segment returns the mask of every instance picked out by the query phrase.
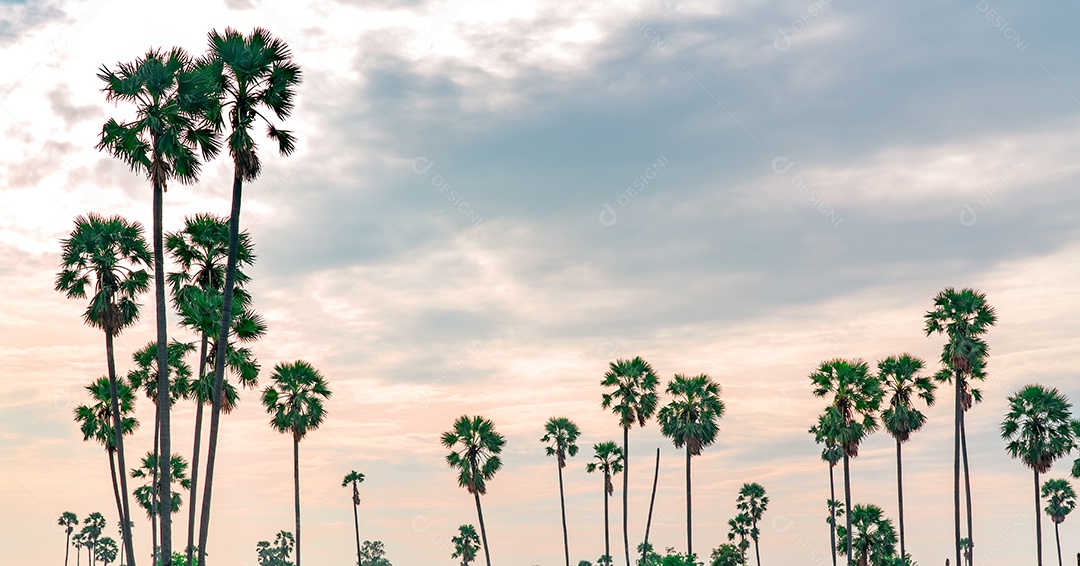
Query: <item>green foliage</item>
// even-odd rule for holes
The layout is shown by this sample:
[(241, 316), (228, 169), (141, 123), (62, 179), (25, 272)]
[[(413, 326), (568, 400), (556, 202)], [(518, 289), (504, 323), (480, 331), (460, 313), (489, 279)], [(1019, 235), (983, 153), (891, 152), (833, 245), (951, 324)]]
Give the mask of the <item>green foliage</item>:
[(1001, 425), (1001, 437), (1007, 441), (1006, 450), (1013, 458), (1017, 458), (1037, 473), (1047, 473), (1055, 460), (1066, 455), (1076, 447), (1071, 415), (1071, 403), (1055, 388), (1047, 388), (1040, 385), (1028, 385), (1009, 398), (1009, 411)]
[(816, 427), (810, 430), (825, 441), (827, 446), (833, 444), (840, 446), (849, 457), (857, 457), (860, 442), (878, 427), (875, 417), (883, 396), (879, 381), (869, 373), (868, 365), (862, 360), (833, 359), (822, 363), (815, 372), (810, 375), (814, 395), (818, 397), (831, 397), (832, 401)]
[(485, 494), (487, 481), (491, 480), (502, 465), (499, 455), (505, 444), (505, 438), (495, 430), (493, 422), (480, 416), (471, 417), (463, 415), (454, 422), (451, 430), (443, 433), (440, 440), (442, 445), (451, 450), (446, 459), (447, 465), (458, 470), (458, 484), (472, 494)]
[(358, 484), (363, 482), (365, 478), (363, 474), (353, 470), (348, 473), (344, 478), (342, 483), (342, 487), (352, 487), (353, 499), (354, 505), (360, 505), (360, 498), (358, 490)]
[(739, 551), (744, 562), (746, 559), (746, 552), (749, 547), (749, 543), (748, 538), (752, 537), (757, 529), (753, 527), (750, 515), (744, 512), (738, 514), (728, 521), (729, 531), (727, 535), (729, 541), (734, 541), (738, 540), (736, 547)]
[(614, 489), (611, 479), (613, 475), (623, 471), (623, 450), (613, 441), (606, 441), (594, 445), (594, 456), (595, 462), (591, 462), (586, 465), (586, 472), (591, 473), (599, 471), (603, 473), (605, 481), (605, 489), (607, 494), (612, 494)]
[(673, 397), (671, 402), (659, 410), (658, 419), (662, 434), (672, 439), (676, 448), (686, 447), (690, 455), (699, 455), (703, 448), (713, 444), (719, 431), (718, 420), (724, 415), (725, 405), (720, 399), (721, 387), (704, 374), (689, 378), (681, 374), (676, 374), (665, 390)]
[[(156, 405), (158, 399), (157, 395), (158, 381), (157, 356), (157, 341), (151, 341), (142, 348), (133, 353), (132, 357), (136, 367), (128, 373), (127, 378), (132, 388), (143, 391), (147, 398)], [(196, 349), (194, 345), (174, 340), (167, 345), (167, 354), (168, 374), (170, 378), (169, 392), (170, 406), (179, 399), (188, 395), (192, 384), (192, 372), (190, 366), (185, 362), (185, 357)]]
[[(102, 445), (109, 451), (116, 451), (115, 434), (112, 421), (110, 385), (108, 377), (101, 377), (84, 388), (89, 392), (93, 405), (78, 405), (74, 411), (75, 420), (79, 423), (84, 441), (94, 440)], [(122, 379), (117, 379), (118, 404), (121, 414), (122, 435), (130, 435), (138, 426), (138, 422), (133, 416), (129, 416), (134, 410), (134, 392)]]
[(620, 359), (610, 363), (608, 371), (601, 382), (602, 387), (613, 388), (612, 392), (603, 394), (601, 408), (610, 409), (619, 417), (619, 425), (624, 428), (631, 428), (636, 423), (643, 427), (656, 410), (658, 402), (656, 390), (659, 384), (658, 378), (652, 367), (640, 357), (636, 357), (631, 360)]
[(733, 544), (727, 543), (722, 544), (711, 552), (709, 566), (743, 566), (746, 562), (744, 551)]
[(71, 534), (75, 526), (79, 525), (79, 520), (75, 514), (71, 512), (63, 512), (58, 521), (58, 525), (65, 528), (65, 532), (69, 535)]
[[(987, 345), (980, 336), (996, 323), (996, 315), (993, 308), (987, 303), (985, 294), (968, 288), (957, 291), (949, 286), (934, 297), (934, 309), (925, 313), (925, 329), (927, 337), (935, 333), (944, 334), (948, 337), (948, 341), (943, 348), (940, 360), (944, 367), (959, 372), (962, 378), (966, 376), (978, 379), (985, 379), (985, 361), (988, 351)], [(951, 380), (951, 374), (946, 372), (935, 377), (941, 380)]]
[(326, 381), (319, 371), (307, 362), (301, 360), (291, 363), (277, 363), (271, 376), (272, 383), (263, 392), (262, 401), (268, 413), (272, 415), (270, 423), (272, 428), (279, 432), (291, 434), (295, 440), (299, 441), (309, 432), (318, 428), (326, 416), (324, 402), (332, 395)]
[(934, 394), (936, 387), (929, 377), (917, 375), (924, 367), (924, 361), (908, 354), (886, 358), (878, 363), (879, 376), (884, 392), (889, 398), (888, 405), (882, 415), (882, 422), (887, 432), (900, 442), (906, 442), (912, 433), (917, 431), (925, 424), (926, 418), (914, 405), (914, 398), (921, 398), (928, 406), (932, 406), (936, 400)]
[[(871, 504), (858, 504), (853, 507), (851, 512), (852, 530), (852, 537), (851, 541), (853, 554), (858, 557), (859, 563), (869, 566), (891, 566), (891, 560), (896, 554), (897, 535), (891, 521), (887, 518), (879, 507)], [(837, 551), (846, 553), (846, 529), (845, 525), (839, 525), (837, 529), (838, 538)]]
[(1056, 523), (1061, 524), (1065, 519), (1076, 507), (1076, 494), (1070, 483), (1065, 479), (1049, 479), (1044, 482), (1041, 491), (1042, 498), (1047, 500), (1045, 511), (1052, 519)]
[(94, 556), (96, 560), (100, 561), (107, 566), (107, 564), (116, 561), (118, 555), (119, 549), (115, 540), (109, 537), (101, 537), (94, 546)]
[[(767, 508), (769, 501), (764, 487), (757, 483), (746, 483), (740, 489), (736, 503), (736, 508), (746, 514), (754, 525), (762, 519), (763, 515)], [(751, 537), (756, 543), (760, 533), (758, 528), (755, 525), (751, 530)]]
[(361, 561), (360, 566), (392, 566), (389, 560), (385, 558), (385, 550), (382, 541), (363, 541), (360, 553)]
[(293, 563), (288, 559), (295, 546), (294, 538), (292, 533), (284, 530), (278, 532), (273, 545), (267, 541), (259, 541), (257, 544), (257, 557), (259, 566), (293, 566)]
[(575, 423), (566, 417), (551, 417), (545, 425), (545, 435), (539, 440), (548, 444), (546, 451), (547, 456), (557, 456), (559, 468), (564, 468), (566, 458), (575, 456), (579, 449), (575, 442), (581, 434)]
[(471, 562), (475, 560), (480, 547), (480, 538), (471, 524), (468, 524), (459, 526), (459, 534), (451, 538), (451, 541), (454, 545), (454, 551), (450, 558), (461, 558), (461, 566), (468, 566)]
[[(152, 452), (148, 452), (141, 460), (141, 466), (131, 470), (130, 475), (133, 479), (146, 479), (147, 483), (135, 489), (134, 494), (138, 503), (146, 512), (148, 519), (159, 514), (159, 510), (154, 508), (160, 499), (162, 492), (161, 488), (154, 489), (153, 483), (154, 473), (158, 468), (158, 457)], [(190, 489), (190, 480), (187, 476), (188, 462), (179, 454), (173, 454), (170, 460), (170, 483), (184, 489)], [(179, 512), (183, 500), (178, 490), (174, 487), (170, 490), (172, 503), (170, 511), (174, 514)]]

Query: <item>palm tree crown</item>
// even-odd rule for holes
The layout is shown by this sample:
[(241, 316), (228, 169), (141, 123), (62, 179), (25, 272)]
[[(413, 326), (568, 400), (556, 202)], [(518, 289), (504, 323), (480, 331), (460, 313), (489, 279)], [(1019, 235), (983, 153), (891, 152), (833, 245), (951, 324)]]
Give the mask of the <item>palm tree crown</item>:
[(1064, 479), (1052, 479), (1044, 482), (1042, 488), (1042, 497), (1047, 500), (1045, 511), (1050, 516), (1054, 523), (1062, 523), (1065, 519), (1076, 507), (1076, 494), (1070, 483)]
[(441, 437), (441, 444), (452, 451), (446, 457), (446, 462), (450, 467), (458, 469), (458, 484), (472, 494), (486, 494), (486, 484), (503, 465), (499, 455), (505, 444), (505, 438), (495, 430), (493, 422), (478, 415), (474, 417), (462, 416), (455, 421), (451, 430), (443, 433)]
[(880, 405), (883, 394), (878, 381), (869, 372), (867, 364), (861, 360), (849, 360), (835, 359), (822, 363), (810, 377), (812, 382), (814, 395), (820, 397), (832, 397), (831, 409), (836, 412), (826, 417), (837, 425), (833, 430), (834, 441), (852, 458), (858, 455), (858, 446), (866, 435), (874, 431), (878, 427), (875, 415)]
[[(80, 429), (83, 434), (84, 440), (94, 440), (106, 448), (109, 452), (116, 450), (116, 440), (112, 423), (110, 384), (108, 378), (102, 377), (84, 387), (89, 392), (93, 405), (79, 405), (74, 412), (76, 421), (80, 423)], [(123, 435), (127, 435), (133, 432), (138, 426), (137, 418), (129, 415), (134, 411), (134, 394), (131, 387), (118, 381), (117, 385), (118, 395), (118, 405), (120, 410)]]
[(459, 526), (459, 534), (451, 538), (451, 542), (454, 544), (454, 551), (450, 558), (460, 558), (462, 566), (468, 566), (468, 564), (476, 559), (477, 552), (480, 547), (480, 539), (473, 526), (470, 524)]
[(574, 443), (581, 434), (576, 424), (567, 418), (563, 417), (551, 417), (545, 425), (545, 434), (540, 441), (549, 444), (546, 448), (546, 456), (557, 456), (559, 468), (565, 468), (567, 456), (574, 457), (578, 452), (578, 446)]
[(600, 384), (605, 387), (614, 388), (614, 392), (602, 394), (602, 408), (611, 408), (614, 413), (619, 416), (620, 426), (627, 428), (633, 427), (635, 422), (641, 427), (656, 411), (658, 400), (656, 390), (660, 381), (650, 365), (640, 357), (636, 357), (631, 360), (619, 360), (610, 363), (609, 370)]
[(307, 362), (301, 360), (291, 363), (280, 363), (275, 366), (270, 385), (263, 392), (262, 401), (267, 410), (272, 416), (270, 423), (272, 428), (282, 433), (288, 433), (298, 440), (302, 439), (307, 433), (318, 428), (326, 417), (324, 401), (332, 395), (327, 383), (321, 373)]
[(671, 439), (677, 449), (686, 446), (689, 455), (699, 455), (703, 449), (715, 441), (719, 430), (718, 421), (724, 414), (725, 406), (720, 397), (721, 387), (704, 374), (689, 378), (677, 373), (667, 387), (667, 392), (673, 396), (673, 400), (659, 411), (658, 418), (663, 434)]
[(608, 494), (612, 494), (614, 489), (611, 479), (612, 476), (623, 471), (622, 456), (623, 457), (622, 449), (613, 441), (606, 441), (594, 445), (594, 462), (587, 463), (586, 470), (588, 473), (599, 472), (603, 473), (605, 478), (605, 489)]
[(1071, 404), (1056, 388), (1048, 389), (1039, 385), (1028, 385), (1009, 398), (1010, 409), (1001, 425), (1002, 438), (1007, 441), (1006, 452), (1040, 474), (1048, 471), (1055, 460), (1069, 453), (1075, 446), (1070, 413)]
[(918, 375), (925, 365), (921, 359), (908, 354), (886, 358), (878, 363), (879, 379), (888, 399), (888, 405), (882, 415), (882, 422), (886, 431), (900, 442), (906, 442), (912, 433), (917, 431), (925, 424), (926, 418), (913, 404), (914, 397), (921, 398), (929, 407), (934, 405), (936, 387), (930, 378)]

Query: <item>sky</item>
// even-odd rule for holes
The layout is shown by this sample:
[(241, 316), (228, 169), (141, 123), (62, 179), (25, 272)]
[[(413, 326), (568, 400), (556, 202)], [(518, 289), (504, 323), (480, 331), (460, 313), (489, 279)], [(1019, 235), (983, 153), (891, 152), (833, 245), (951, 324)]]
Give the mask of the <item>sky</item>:
[[(452, 564), (449, 540), (461, 524), (476, 523), (474, 503), (445, 463), (439, 436), (461, 414), (489, 417), (507, 440), (502, 467), (482, 499), (493, 563), (502, 566), (562, 564), (556, 465), (539, 440), (548, 416), (570, 416), (584, 432), (565, 473), (571, 559), (593, 561), (604, 552), (602, 478), (584, 472), (594, 444), (622, 436), (615, 415), (600, 408), (601, 377), (616, 358), (643, 356), (667, 383), (675, 374), (707, 374), (721, 384), (726, 410), (716, 442), (694, 460), (694, 548), (703, 555), (725, 540), (739, 485), (759, 481), (771, 497), (761, 532), (762, 564), (828, 564), (828, 469), (807, 430), (826, 402), (812, 396), (808, 376), (821, 361), (836, 357), (876, 360), (905, 351), (923, 357), (933, 372), (943, 339), (925, 336), (922, 317), (945, 286), (979, 288), (998, 312), (983, 400), (968, 415), (977, 565), (1029, 561), (1035, 547), (1032, 474), (1006, 454), (998, 431), (1010, 393), (1036, 382), (1080, 400), (1078, 330), (1080, 125), (1075, 5), (993, 0), (856, 4), (824, 1), (630, 1), (579, 3), (480, 0), (143, 2), (1, 1), (0, 19), (0, 290), (0, 371), (9, 393), (0, 400), (0, 520), (2, 563), (59, 563), (65, 541), (56, 517), (100, 511), (116, 525), (106, 454), (82, 439), (71, 411), (86, 398), (83, 386), (106, 371), (102, 334), (80, 323), (84, 305), (52, 290), (61, 245), (78, 215), (93, 211), (151, 224), (151, 191), (144, 179), (94, 147), (106, 119), (130, 117), (132, 108), (106, 103), (96, 72), (163, 46), (203, 53), (209, 30), (266, 28), (287, 42), (303, 72), (295, 112), (284, 124), (299, 137), (297, 153), (283, 159), (262, 143), (263, 174), (245, 188), (241, 225), (255, 241), (251, 294), (270, 331), (255, 347), (265, 384), (274, 363), (304, 359), (323, 371), (333, 389), (326, 422), (300, 445), (304, 556), (309, 563), (346, 566), (355, 560), (350, 492), (339, 485), (349, 469), (361, 471), (360, 537), (383, 542), (394, 565)], [(255, 544), (293, 526), (291, 439), (271, 430), (256, 391), (243, 391), (238, 410), (223, 419), (209, 552), (213, 564), (255, 565)], [(951, 403), (943, 390), (924, 427), (904, 447), (907, 547), (923, 566), (952, 556)], [(685, 550), (683, 456), (651, 423), (630, 432), (630, 539), (642, 540), (655, 449), (662, 453), (652, 543)], [(897, 515), (894, 442), (880, 432), (866, 440), (852, 466), (853, 499)], [(171, 185), (164, 199), (166, 231), (198, 212), (228, 213), (232, 168), (219, 157), (193, 186)], [(116, 340), (120, 373), (130, 370), (130, 354), (154, 338), (152, 310)], [(195, 407), (181, 402), (173, 411), (174, 449), (190, 459)], [(139, 399), (140, 428), (127, 442), (130, 461), (152, 445), (152, 403)], [(613, 554), (621, 561), (621, 492), (611, 501)], [(140, 516), (133, 535), (144, 564), (150, 552), (150, 523)], [(1065, 555), (1080, 551), (1075, 518), (1061, 525)], [(170, 313), (170, 337), (195, 341)], [(1047, 477), (1066, 477), (1072, 457), (1057, 463)], [(177, 547), (185, 537), (185, 512), (176, 520)], [(1051, 522), (1043, 520), (1047, 553), (1053, 545)]]

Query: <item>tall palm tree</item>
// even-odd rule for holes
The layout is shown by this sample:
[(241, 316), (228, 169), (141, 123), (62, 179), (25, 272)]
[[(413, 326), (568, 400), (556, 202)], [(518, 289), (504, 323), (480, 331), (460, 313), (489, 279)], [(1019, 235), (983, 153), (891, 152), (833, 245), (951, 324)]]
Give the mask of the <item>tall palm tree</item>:
[(79, 520), (75, 514), (71, 512), (63, 512), (58, 521), (58, 525), (64, 528), (66, 533), (65, 558), (65, 566), (68, 564), (69, 553), (71, 544), (71, 538), (74, 527), (79, 524)]
[[(927, 336), (935, 333), (946, 334), (948, 340), (943, 348), (940, 360), (943, 366), (943, 372), (938, 374), (938, 378), (953, 382), (955, 390), (954, 409), (954, 509), (956, 549), (955, 554), (957, 565), (961, 564), (960, 495), (960, 473), (961, 459), (967, 460), (964, 414), (970, 404), (968, 379), (985, 379), (985, 359), (988, 353), (988, 347), (981, 336), (996, 323), (996, 313), (986, 300), (985, 294), (969, 288), (958, 291), (949, 286), (934, 297), (934, 308), (925, 314), (925, 329)], [(967, 537), (969, 541), (969, 554), (973, 553), (973, 544), (969, 469), (964, 465), (964, 477), (967, 506)]]
[(752, 529), (751, 533), (755, 548), (755, 553), (757, 565), (760, 566), (759, 539), (760, 532), (757, 526), (767, 508), (769, 501), (764, 487), (757, 483), (745, 483), (739, 491), (736, 508), (745, 513), (750, 517), (752, 525)]
[(724, 415), (725, 407), (720, 398), (721, 388), (705, 373), (691, 378), (678, 373), (668, 384), (666, 390), (674, 399), (659, 411), (658, 418), (662, 434), (672, 439), (676, 449), (685, 446), (686, 462), (687, 551), (688, 555), (692, 554), (691, 470), (691, 457), (700, 454), (703, 449), (715, 441), (719, 431), (718, 420)]
[(656, 390), (659, 384), (659, 380), (651, 365), (640, 357), (636, 357), (630, 360), (619, 359), (609, 364), (609, 368), (601, 382), (602, 386), (612, 390), (603, 394), (601, 406), (605, 409), (610, 408), (619, 418), (619, 424), (623, 430), (623, 532), (626, 566), (630, 566), (628, 530), (628, 470), (629, 464), (628, 431), (636, 423), (643, 428), (647, 420), (651, 418), (657, 409), (658, 401)]
[[(112, 385), (107, 377), (101, 377), (85, 387), (93, 404), (77, 406), (74, 411), (74, 419), (79, 423), (84, 442), (93, 439), (104, 447), (108, 455), (114, 494), (119, 516), (124, 518), (121, 485), (126, 485), (126, 481), (118, 480), (119, 473), (116, 460), (117, 446), (115, 431), (113, 427), (112, 394)], [(138, 427), (138, 421), (131, 415), (134, 410), (134, 394), (131, 388), (121, 380), (117, 380), (116, 389), (121, 419), (122, 436), (129, 435)]]
[[(138, 320), (139, 312), (138, 296), (149, 289), (149, 276), (144, 268), (152, 261), (145, 239), (142, 224), (131, 222), (119, 216), (105, 217), (92, 213), (85, 217), (76, 217), (75, 226), (68, 239), (62, 240), (62, 268), (55, 281), (55, 289), (65, 293), (67, 297), (84, 299), (90, 294), (90, 303), (82, 316), (87, 324), (104, 331), (109, 386), (113, 433), (117, 441), (117, 456), (120, 468), (121, 494), (120, 523), (126, 525), (129, 509), (126, 481), (126, 459), (121, 429), (113, 339)], [(127, 547), (131, 545), (131, 529), (124, 529), (123, 538)], [(129, 561), (133, 559), (133, 554), (128, 554)]]
[(1059, 526), (1076, 507), (1076, 494), (1068, 480), (1064, 479), (1052, 479), (1044, 482), (1042, 489), (1042, 497), (1047, 500), (1045, 510), (1055, 524), (1055, 534), (1057, 550), (1059, 561), (1059, 566), (1063, 566), (1061, 550)]
[(459, 534), (450, 539), (453, 544), (455, 549), (450, 558), (461, 558), (461, 566), (467, 566), (476, 558), (476, 554), (480, 546), (480, 540), (474, 528), (471, 524), (459, 526)]
[(828, 521), (830, 533), (830, 545), (833, 562), (833, 566), (837, 564), (836, 522), (838, 503), (835, 492), (834, 471), (836, 465), (843, 457), (843, 450), (838, 444), (842, 423), (838, 418), (838, 412), (828, 410), (818, 417), (818, 423), (810, 428), (809, 432), (815, 436), (815, 443), (825, 444), (821, 454), (821, 459), (829, 465), (830, 495), (827, 503), (829, 508), (829, 516)]
[[(844, 465), (845, 509), (851, 510), (850, 459), (858, 456), (858, 448), (863, 438), (878, 428), (875, 416), (879, 410), (883, 394), (878, 380), (870, 374), (867, 364), (861, 360), (833, 359), (822, 363), (816, 371), (810, 375), (814, 395), (818, 397), (832, 397), (832, 403), (826, 410), (826, 422), (833, 423), (835, 443), (842, 448)], [(846, 515), (845, 544), (848, 565), (852, 563), (852, 513), (848, 511)]]
[(545, 425), (545, 435), (541, 438), (541, 442), (547, 443), (546, 454), (557, 458), (558, 475), (559, 479), (561, 512), (564, 537), (564, 546), (566, 565), (570, 564), (568, 544), (568, 538), (562, 469), (566, 467), (566, 458), (576, 456), (579, 447), (574, 443), (581, 434), (576, 424), (566, 417), (551, 417)]
[(260, 119), (268, 124), (267, 134), (277, 145), (281, 155), (290, 155), (295, 149), (295, 139), (291, 132), (278, 129), (265, 117), (271, 113), (279, 120), (287, 119), (293, 108), (296, 88), (301, 80), (300, 68), (292, 61), (288, 46), (264, 29), (256, 28), (247, 36), (227, 27), (223, 34), (214, 30), (209, 33), (209, 61), (216, 74), (216, 90), (223, 109), (228, 115), (227, 147), (234, 166), (228, 252), (223, 292), (223, 304), (217, 340), (218, 354), (214, 367), (215, 377), (199, 538), (199, 565), (204, 564), (206, 543), (208, 534), (220, 414), (220, 398), (224, 379), (226, 351), (239, 258), (240, 238), (239, 228), (243, 183), (254, 181), (262, 171), (252, 130)]
[(358, 507), (360, 503), (360, 498), (358, 488), (358, 484), (364, 481), (364, 474), (358, 472), (354, 470), (345, 476), (342, 483), (342, 487), (352, 487), (352, 500), (354, 507), (354, 521), (357, 549), (358, 564), (363, 563), (360, 555), (361, 551), (361, 546), (359, 534), (358, 519)]
[[(142, 458), (141, 466), (132, 470), (131, 475), (132, 479), (145, 479), (150, 481), (134, 490), (134, 494), (139, 505), (143, 508), (151, 522), (155, 522), (160, 512), (157, 502), (161, 496), (161, 491), (157, 472), (159, 468), (158, 463), (159, 454), (151, 450)], [(190, 489), (190, 482), (187, 476), (188, 464), (180, 454), (172, 454), (170, 465), (171, 473), (170, 478), (175, 485), (184, 490)], [(183, 499), (177, 488), (171, 491), (171, 503), (169, 507), (174, 514), (180, 511)], [(158, 549), (155, 543), (154, 550), (154, 564), (159, 560)]]
[(614, 487), (611, 481), (612, 476), (624, 471), (623, 463), (625, 461), (623, 452), (614, 441), (606, 441), (594, 445), (594, 462), (589, 462), (586, 467), (587, 473), (602, 472), (604, 482), (605, 556), (607, 563), (611, 563), (609, 528), (609, 510), (608, 499), (610, 495), (614, 493)]
[(888, 405), (881, 417), (885, 430), (895, 439), (897, 464), (897, 484), (899, 508), (899, 527), (900, 557), (907, 556), (905, 541), (901, 444), (909, 439), (911, 434), (919, 430), (925, 424), (926, 418), (914, 405), (915, 398), (921, 398), (929, 407), (934, 404), (936, 387), (930, 378), (918, 375), (925, 365), (922, 359), (907, 354), (885, 358), (878, 363), (879, 378), (888, 400)]
[(480, 496), (486, 493), (487, 481), (491, 480), (501, 467), (500, 453), (505, 445), (505, 438), (495, 430), (493, 422), (480, 416), (470, 417), (463, 415), (454, 422), (451, 430), (443, 433), (440, 439), (442, 445), (451, 451), (446, 457), (447, 466), (458, 469), (458, 484), (474, 496), (480, 527), (484, 553), (487, 566), (491, 566), (485, 523), (483, 519)]
[[(331, 396), (331, 392), (323, 375), (306, 361), (299, 360), (292, 363), (280, 363), (275, 366), (270, 385), (263, 392), (262, 401), (268, 413), (272, 415), (270, 423), (272, 428), (283, 434), (291, 434), (293, 442), (296, 566), (301, 564), (300, 495), (299, 478), (299, 443), (308, 433), (317, 429), (322, 423), (326, 416), (324, 404)], [(201, 546), (198, 552), (203, 553)]]
[[(145, 175), (153, 187), (153, 247), (159, 380), (160, 443), (162, 453), (171, 454), (171, 443), (168, 396), (167, 333), (163, 233), (163, 198), (168, 182), (174, 180), (183, 184), (195, 183), (203, 160), (210, 159), (219, 151), (220, 145), (213, 122), (221, 120), (219, 102), (213, 95), (206, 66), (199, 65), (182, 49), (174, 48), (167, 52), (151, 50), (131, 63), (119, 63), (115, 71), (103, 66), (97, 75), (105, 84), (103, 90), (109, 102), (127, 102), (135, 105), (136, 117), (124, 123), (110, 118), (103, 126), (98, 148), (125, 162), (133, 171)], [(171, 512), (165, 512), (161, 526), (164, 565), (171, 566)], [(166, 490), (170, 489), (169, 466), (162, 460), (160, 473)], [(128, 544), (129, 562), (133, 564), (133, 552)], [(164, 499), (167, 504), (172, 498), (166, 493)]]
[(1001, 425), (1001, 437), (1007, 441), (1006, 451), (1032, 469), (1034, 474), (1037, 550), (1037, 564), (1042, 566), (1042, 540), (1039, 474), (1047, 472), (1055, 461), (1071, 452), (1076, 444), (1070, 413), (1072, 404), (1055, 388), (1047, 388), (1040, 385), (1027, 385), (1009, 398), (1010, 409)]
[(888, 560), (895, 558), (897, 537), (896, 532), (891, 522), (884, 514), (880, 508), (871, 504), (859, 504), (854, 507), (849, 515), (849, 527), (840, 526), (841, 535), (846, 537), (848, 533), (852, 533), (851, 538), (853, 547), (859, 556), (858, 565), (863, 566), (875, 566), (891, 564)]

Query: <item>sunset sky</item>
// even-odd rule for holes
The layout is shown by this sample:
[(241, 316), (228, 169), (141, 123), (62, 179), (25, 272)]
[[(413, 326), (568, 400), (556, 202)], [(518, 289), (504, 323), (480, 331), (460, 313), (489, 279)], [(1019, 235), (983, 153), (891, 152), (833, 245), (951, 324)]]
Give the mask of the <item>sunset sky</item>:
[[(876, 361), (906, 351), (923, 357), (934, 372), (943, 338), (925, 336), (922, 317), (945, 286), (980, 288), (997, 311), (984, 401), (968, 415), (977, 565), (1030, 563), (1035, 547), (1031, 471), (1007, 455), (998, 431), (1008, 396), (1026, 383), (1042, 383), (1080, 401), (1080, 223), (1080, 84), (1076, 5), (990, 1), (850, 4), (823, 0), (547, 2), (504, 0), (94, 2), (0, 0), (0, 372), (8, 389), (0, 410), (0, 564), (60, 564), (64, 543), (59, 514), (103, 512), (115, 539), (116, 512), (104, 450), (82, 439), (71, 410), (87, 398), (82, 386), (105, 373), (104, 336), (80, 321), (85, 304), (53, 291), (61, 244), (80, 213), (118, 214), (151, 226), (151, 190), (146, 180), (94, 147), (106, 119), (131, 117), (131, 107), (106, 103), (96, 71), (165, 46), (202, 54), (210, 29), (265, 27), (288, 43), (304, 74), (294, 115), (284, 124), (300, 139), (296, 154), (283, 159), (263, 143), (264, 174), (245, 189), (241, 226), (253, 236), (258, 261), (249, 271), (254, 307), (268, 319), (269, 334), (254, 347), (267, 378), (275, 362), (305, 359), (323, 371), (333, 391), (327, 422), (300, 444), (305, 563), (344, 566), (355, 563), (350, 494), (340, 480), (351, 468), (363, 472), (360, 537), (384, 542), (394, 566), (452, 564), (450, 539), (460, 524), (476, 523), (474, 503), (445, 463), (438, 437), (461, 414), (486, 416), (507, 438), (504, 465), (482, 500), (494, 565), (551, 566), (563, 563), (556, 466), (539, 441), (548, 416), (569, 416), (581, 426), (581, 452), (565, 469), (571, 559), (595, 561), (603, 552), (602, 478), (584, 471), (594, 443), (622, 438), (615, 415), (600, 408), (601, 378), (611, 360), (641, 355), (668, 381), (676, 373), (707, 373), (722, 385), (727, 410), (717, 442), (694, 460), (694, 547), (701, 556), (724, 541), (740, 484), (759, 481), (771, 497), (761, 536), (762, 564), (830, 564), (825, 518), (829, 471), (807, 430), (826, 402), (812, 396), (807, 376), (821, 361), (838, 356)], [(256, 391), (243, 391), (238, 411), (223, 418), (209, 554), (212, 566), (256, 564), (256, 543), (293, 528), (291, 441), (271, 430)], [(952, 402), (943, 390), (926, 426), (904, 447), (907, 549), (922, 566), (941, 565), (952, 553)], [(686, 548), (682, 453), (651, 424), (630, 434), (630, 544), (643, 537), (655, 448), (663, 450), (652, 541), (656, 547)], [(896, 520), (895, 450), (892, 438), (880, 432), (867, 440), (852, 466), (853, 501), (878, 504)], [(219, 157), (194, 186), (169, 185), (164, 223), (171, 232), (196, 212), (227, 214), (233, 166)], [(118, 372), (131, 369), (130, 353), (153, 339), (152, 295), (147, 294), (142, 321), (117, 339)], [(190, 460), (195, 407), (183, 401), (173, 409), (173, 448)], [(152, 403), (139, 398), (140, 429), (127, 441), (129, 465), (152, 446)], [(149, 564), (150, 526), (140, 510), (134, 533), (141, 564)], [(621, 491), (612, 501), (612, 552), (621, 564)], [(1061, 525), (1066, 556), (1080, 551), (1080, 517)], [(186, 538), (187, 494), (174, 531), (178, 549)], [(195, 341), (170, 312), (170, 337)], [(1072, 457), (1058, 463), (1048, 477), (1066, 477)], [(1053, 547), (1052, 523), (1044, 519), (1047, 550)]]

